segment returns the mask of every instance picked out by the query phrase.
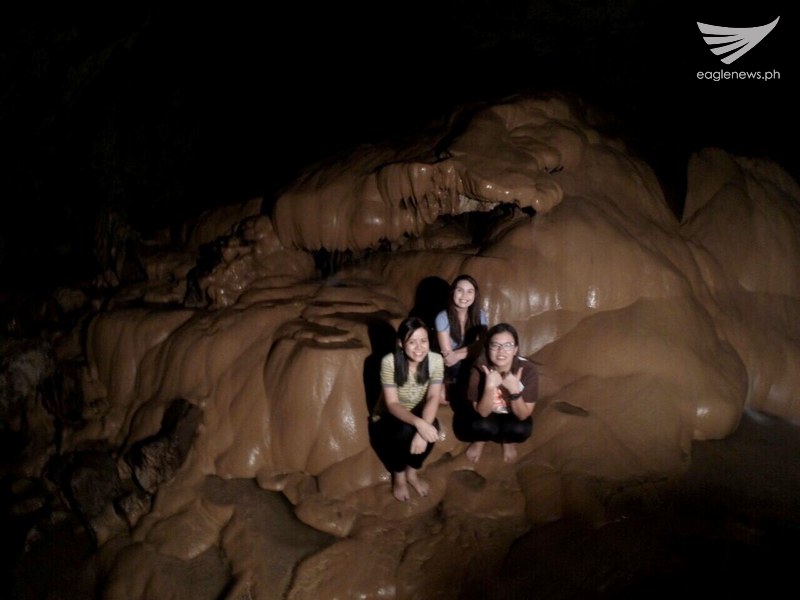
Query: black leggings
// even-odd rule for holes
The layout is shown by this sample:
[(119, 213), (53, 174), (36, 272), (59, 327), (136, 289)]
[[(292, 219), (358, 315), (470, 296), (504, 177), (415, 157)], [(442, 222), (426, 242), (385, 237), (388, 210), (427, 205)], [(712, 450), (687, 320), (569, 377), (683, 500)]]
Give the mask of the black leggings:
[[(392, 473), (398, 473), (403, 471), (408, 467), (415, 469), (420, 469), (423, 463), (432, 450), (435, 443), (428, 443), (426, 449), (420, 454), (412, 454), (410, 450), (411, 442), (417, 431), (415, 427), (404, 422), (389, 414), (384, 414), (377, 422), (369, 421), (369, 432), (371, 445), (384, 466)], [(438, 420), (434, 420), (433, 425), (439, 430)]]
[(453, 421), (454, 433), (459, 440), (468, 442), (483, 441), (490, 441), (500, 443), (521, 443), (531, 436), (533, 423), (532, 416), (520, 421), (513, 413), (505, 414), (492, 413), (485, 418), (469, 407), (464, 407), (456, 412)]

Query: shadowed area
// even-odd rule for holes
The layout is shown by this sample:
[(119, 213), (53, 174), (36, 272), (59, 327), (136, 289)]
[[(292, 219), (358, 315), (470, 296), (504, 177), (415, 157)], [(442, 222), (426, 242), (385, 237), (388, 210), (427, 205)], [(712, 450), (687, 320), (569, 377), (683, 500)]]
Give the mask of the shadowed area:
[[(86, 310), (73, 335), (59, 338), (53, 356), (78, 360), (77, 420), (60, 426), (56, 459), (44, 423), (65, 400), (41, 392), (53, 366), (23, 345), (12, 365), (42, 364), (27, 389), (16, 430), (25, 442), (12, 472), (32, 479), (44, 466), (96, 546), (103, 593), (143, 599), (157, 589), (196, 590), (181, 583), (201, 560), (208, 577), (196, 585), (224, 597), (299, 598), (345, 594), (462, 597), (483, 589), (509, 595), (531, 589), (553, 598), (566, 589), (621, 593), (671, 574), (695, 576), (695, 558), (675, 549), (696, 534), (699, 507), (694, 497), (715, 479), (687, 476), (698, 441), (724, 439), (738, 431), (746, 408), (797, 420), (798, 383), (792, 365), (797, 354), (798, 271), (755, 267), (783, 250), (785, 265), (797, 260), (799, 186), (776, 164), (708, 148), (690, 159), (687, 210), (681, 223), (668, 208), (652, 168), (592, 125), (590, 114), (563, 95), (517, 95), (495, 105), (468, 107), (410, 144), (369, 146), (310, 168), (268, 206), (259, 199), (205, 212), (186, 222), (180, 247), (145, 244), (132, 250), (147, 277), (129, 280), (112, 269), (106, 302)], [(392, 330), (411, 311), (434, 312), (421, 303), (420, 291), (465, 271), (479, 280), (489, 322), (511, 322), (520, 333), (520, 353), (536, 362), (541, 381), (533, 436), (521, 445), (517, 462), (504, 463), (499, 447), (490, 446), (476, 465), (452, 431), (452, 410), (442, 405), (438, 415), (443, 433), (425, 467), (431, 494), (398, 503), (389, 492), (388, 475), (370, 447), (366, 421), (376, 386), (367, 369), (389, 346)], [(627, 567), (589, 559), (567, 587), (551, 585), (518, 556), (559, 550), (590, 552), (584, 538), (600, 545), (627, 545), (640, 561)], [(750, 229), (761, 242), (744, 256), (729, 228)], [(656, 533), (650, 541), (637, 536), (637, 521)], [(726, 528), (739, 517), (721, 506)], [(713, 537), (715, 524), (705, 521), (700, 528)], [(768, 535), (771, 525), (750, 513)], [(767, 426), (744, 430), (746, 440)], [(731, 553), (750, 551), (731, 542)]]

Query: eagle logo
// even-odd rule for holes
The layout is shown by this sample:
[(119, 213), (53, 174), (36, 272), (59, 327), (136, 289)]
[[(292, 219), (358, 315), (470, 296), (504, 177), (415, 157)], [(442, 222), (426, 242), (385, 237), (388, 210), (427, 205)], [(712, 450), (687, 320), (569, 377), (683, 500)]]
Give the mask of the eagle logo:
[(726, 64), (730, 64), (742, 56), (754, 47), (775, 28), (780, 18), (779, 16), (769, 24), (755, 27), (743, 28), (735, 28), (718, 26), (697, 22), (698, 27), (705, 41), (711, 48), (711, 52), (718, 56), (725, 55), (720, 60)]

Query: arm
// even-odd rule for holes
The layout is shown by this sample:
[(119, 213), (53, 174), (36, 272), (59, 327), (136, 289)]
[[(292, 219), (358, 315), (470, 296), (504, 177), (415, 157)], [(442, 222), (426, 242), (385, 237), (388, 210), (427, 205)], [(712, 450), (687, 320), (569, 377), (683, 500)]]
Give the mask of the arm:
[(425, 422), (432, 424), (436, 417), (439, 405), (439, 399), (442, 393), (442, 382), (432, 383), (428, 386), (425, 403), (422, 414), (422, 417)]
[(509, 404), (512, 412), (520, 421), (530, 417), (535, 407), (536, 400), (538, 395), (538, 376), (534, 367), (530, 363), (526, 363), (525, 366), (520, 366), (516, 373), (511, 373), (507, 374), (503, 381), (503, 386), (508, 390), (509, 394), (522, 394), (518, 397), (510, 400)]
[(435, 322), (437, 333), (437, 339), (441, 353), (444, 359), (444, 363), (446, 367), (450, 367), (467, 357), (467, 348), (453, 349), (450, 334), (450, 327), (446, 312), (442, 311), (437, 316)]
[(437, 331), (437, 339), (441, 353), (445, 357), (452, 352), (452, 346), (451, 341), (448, 330), (443, 331)]
[[(393, 386), (384, 386), (384, 396), (387, 409), (390, 414), (399, 420), (416, 428), (419, 436), (427, 442), (435, 442), (438, 438), (438, 432), (432, 424), (435, 417), (435, 409), (429, 421), (425, 418), (425, 411), (429, 409), (429, 404), (431, 404), (431, 389), (434, 385), (428, 387), (428, 392), (422, 418), (415, 415), (400, 404), (397, 387)], [(440, 384), (435, 384), (440, 395), (441, 393)], [(438, 395), (435, 400), (438, 402)]]
[(444, 358), (445, 366), (450, 367), (465, 359), (468, 355), (468, 349), (464, 347), (453, 350), (452, 347), (452, 341), (449, 334), (449, 329), (437, 332), (437, 338), (442, 355)]
[[(476, 411), (484, 418), (491, 414), (494, 401), (497, 392), (497, 388), (502, 384), (503, 379), (499, 372), (489, 369), (486, 364), (481, 364), (480, 369), (483, 374), (484, 384), (483, 389), (479, 398), (476, 390), (473, 401), (473, 405)], [(473, 371), (480, 377), (480, 373), (477, 369)]]
[(435, 439), (427, 439), (419, 429), (413, 438), (411, 444), (411, 454), (419, 454), (425, 451), (428, 443), (432, 443), (438, 440), (438, 431), (433, 424), (440, 404), (439, 398), (442, 393), (442, 383), (431, 383), (428, 388), (422, 413), (422, 420), (430, 425), (435, 432)]

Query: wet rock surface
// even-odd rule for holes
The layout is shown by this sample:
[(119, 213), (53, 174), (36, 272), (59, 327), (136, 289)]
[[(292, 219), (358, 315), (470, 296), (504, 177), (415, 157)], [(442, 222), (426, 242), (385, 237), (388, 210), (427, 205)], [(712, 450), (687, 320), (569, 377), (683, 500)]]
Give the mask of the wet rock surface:
[[(4, 444), (14, 451), (3, 458), (3, 501), (9, 531), (10, 564), (30, 597), (91, 589), (104, 598), (633, 597), (646, 589), (757, 585), (741, 563), (763, 564), (764, 571), (781, 571), (782, 544), (794, 542), (797, 381), (798, 187), (776, 164), (729, 155), (715, 148), (699, 152), (690, 161), (688, 210), (681, 222), (669, 211), (655, 173), (617, 141), (604, 135), (561, 95), (518, 96), (493, 106), (481, 106), (451, 131), (398, 147), (370, 146), (309, 170), (265, 209), (259, 199), (205, 214), (179, 248), (150, 248), (141, 266), (126, 282), (125, 268), (115, 266), (99, 298), (96, 291), (62, 296), (84, 310), (80, 317), (53, 313), (60, 330), (49, 327), (38, 332), (51, 347), (53, 366), (4, 389)], [(438, 410), (442, 434), (426, 463), (430, 494), (398, 503), (368, 440), (366, 423), (375, 391), (370, 365), (386, 350), (387, 334), (412, 310), (435, 315), (416, 295), (421, 283), (471, 272), (480, 281), (490, 322), (512, 322), (521, 333), (520, 353), (536, 362), (541, 382), (533, 437), (520, 445), (517, 462), (504, 463), (499, 447), (491, 444), (475, 464), (464, 454), (465, 444), (453, 435), (450, 406)], [(61, 592), (24, 584), (63, 544), (78, 549), (63, 565), (74, 577)], [(204, 244), (218, 239), (213, 260), (200, 276), (190, 273)], [(725, 228), (748, 227), (763, 243), (745, 248)], [(7, 379), (20, 361), (4, 362)]]
[[(537, 526), (515, 538), (506, 557), (498, 556), (452, 598), (540, 598), (547, 599), (673, 597), (677, 594), (780, 594), (793, 580), (793, 553), (800, 539), (800, 429), (777, 418), (755, 413), (746, 415), (737, 431), (725, 440), (694, 443), (692, 465), (684, 476), (676, 480), (621, 486), (594, 482), (594, 488), (609, 506), (615, 506), (616, 519), (598, 526), (576, 517)], [(2, 486), (4, 573), (14, 581), (10, 598), (26, 600), (94, 598), (103, 588), (105, 564), (84, 524), (53, 497), (40, 480), (11, 480), (6, 476)], [(237, 535), (253, 539), (247, 551), (257, 553), (267, 566), (263, 573), (277, 586), (273, 597), (286, 597), (289, 575), (302, 559), (334, 541), (297, 521), (283, 495), (259, 489), (252, 481), (209, 479), (203, 492), (212, 502), (235, 503), (244, 508)], [(210, 549), (189, 561), (160, 558), (162, 575), (173, 580), (195, 573), (169, 585), (180, 598), (213, 599), (236, 585), (224, 549)]]

